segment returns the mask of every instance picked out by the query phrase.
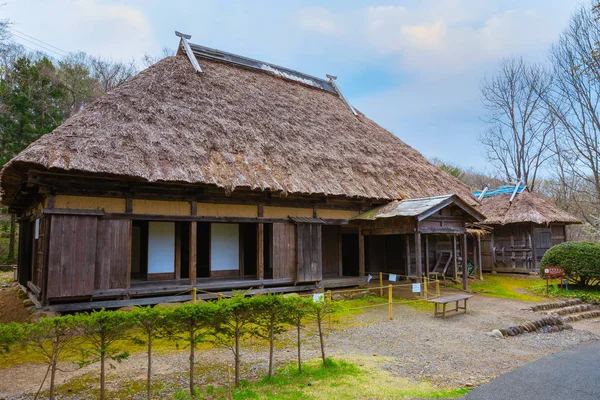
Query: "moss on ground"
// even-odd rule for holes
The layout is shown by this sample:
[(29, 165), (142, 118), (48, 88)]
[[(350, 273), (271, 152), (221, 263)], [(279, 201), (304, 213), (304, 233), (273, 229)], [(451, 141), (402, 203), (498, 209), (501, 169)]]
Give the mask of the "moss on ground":
[[(469, 289), (477, 294), (485, 296), (503, 298), (529, 302), (541, 302), (546, 301), (546, 298), (537, 293), (534, 288), (541, 284), (545, 285), (545, 281), (538, 277), (534, 277), (526, 275), (521, 276), (513, 275), (498, 275), (486, 274), (483, 281), (469, 281)], [(449, 287), (460, 288), (463, 286), (457, 285), (452, 285)]]

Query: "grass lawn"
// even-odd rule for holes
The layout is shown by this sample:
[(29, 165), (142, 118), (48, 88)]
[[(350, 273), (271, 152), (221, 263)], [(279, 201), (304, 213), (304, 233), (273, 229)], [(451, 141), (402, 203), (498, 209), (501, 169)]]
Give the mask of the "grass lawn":
[[(532, 302), (543, 302), (548, 299), (536, 288), (541, 287), (545, 287), (545, 280), (538, 277), (525, 275), (521, 276), (517, 275), (500, 275), (486, 274), (483, 281), (469, 281), (469, 289), (478, 294), (486, 296), (504, 298)], [(452, 287), (460, 288), (460, 285), (452, 285)], [(559, 282), (552, 279), (551, 284)]]
[[(600, 287), (577, 287), (569, 286), (568, 292), (563, 288), (559, 287), (556, 281), (550, 284), (548, 292), (548, 297), (555, 297), (578, 298), (588, 302), (592, 301), (596, 301), (600, 302)], [(533, 290), (540, 295), (546, 296), (546, 287), (545, 284), (533, 287)]]

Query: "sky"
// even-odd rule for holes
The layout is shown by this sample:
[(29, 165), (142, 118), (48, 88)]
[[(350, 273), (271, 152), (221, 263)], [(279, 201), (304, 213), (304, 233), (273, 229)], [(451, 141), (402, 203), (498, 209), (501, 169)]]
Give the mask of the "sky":
[(492, 75), (502, 57), (519, 56), (530, 62), (544, 62), (552, 44), (567, 26), (570, 16), (586, 0), (452, 0), (360, 1), (345, 0), (317, 1), (266, 1), (134, 0), (130, 1), (100, 0), (5, 0), (0, 17), (10, 19), (21, 37), (14, 39), (32, 48), (38, 48), (21, 38), (34, 37), (66, 52), (83, 51), (93, 55), (120, 60), (140, 59), (145, 54), (159, 55), (164, 47), (175, 49), (178, 43), (175, 30), (192, 35), (192, 42), (273, 63), (324, 78), (326, 73), (338, 76), (338, 84), (352, 105), (429, 158), (438, 158), (465, 168), (471, 167), (479, 171), (493, 172), (477, 139), (485, 130), (485, 111), (481, 105), (480, 86), (483, 79)]

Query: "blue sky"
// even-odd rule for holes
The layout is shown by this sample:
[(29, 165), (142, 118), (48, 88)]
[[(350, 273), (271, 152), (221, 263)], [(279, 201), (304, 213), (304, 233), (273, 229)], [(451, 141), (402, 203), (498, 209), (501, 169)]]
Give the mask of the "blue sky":
[(578, 0), (505, 0), (337, 1), (190, 1), (32, 0), (8, 0), (0, 13), (14, 22), (14, 28), (66, 51), (85, 51), (93, 55), (125, 60), (138, 59), (146, 53), (159, 54), (163, 47), (177, 47), (174, 29), (191, 34), (193, 42), (268, 61), (321, 77), (328, 73), (338, 76), (339, 85), (354, 106), (428, 157), (437, 157), (463, 166), (491, 172), (477, 139), (485, 128), (479, 92), (481, 79), (492, 74), (499, 58), (516, 55), (533, 62), (543, 62), (551, 45), (566, 26), (570, 15), (582, 2)]

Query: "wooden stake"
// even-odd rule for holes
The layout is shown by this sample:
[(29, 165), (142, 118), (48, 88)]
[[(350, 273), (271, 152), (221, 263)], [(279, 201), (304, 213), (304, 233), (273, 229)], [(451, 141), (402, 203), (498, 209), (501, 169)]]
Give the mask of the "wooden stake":
[(379, 276), (380, 290), (380, 297), (383, 297), (383, 272), (379, 272)]
[(232, 396), (231, 381), (231, 374), (230, 365), (228, 361), (227, 365), (228, 381), (228, 398), (231, 400), (232, 400)]
[(192, 297), (193, 303), (196, 303), (197, 301), (197, 288), (194, 287), (192, 290)]
[[(332, 331), (332, 321), (331, 312), (329, 312), (328, 315), (328, 326), (330, 331)], [(330, 305), (332, 301), (332, 297), (331, 290), (328, 290), (327, 293), (327, 301), (328, 301)]]
[(426, 276), (423, 276), (423, 291), (424, 301), (427, 302), (428, 300), (428, 289), (427, 284), (428, 286), (428, 280)]
[(389, 320), (393, 320), (392, 299), (393, 301), (392, 292), (392, 286), (391, 283), (388, 287), (388, 306)]

